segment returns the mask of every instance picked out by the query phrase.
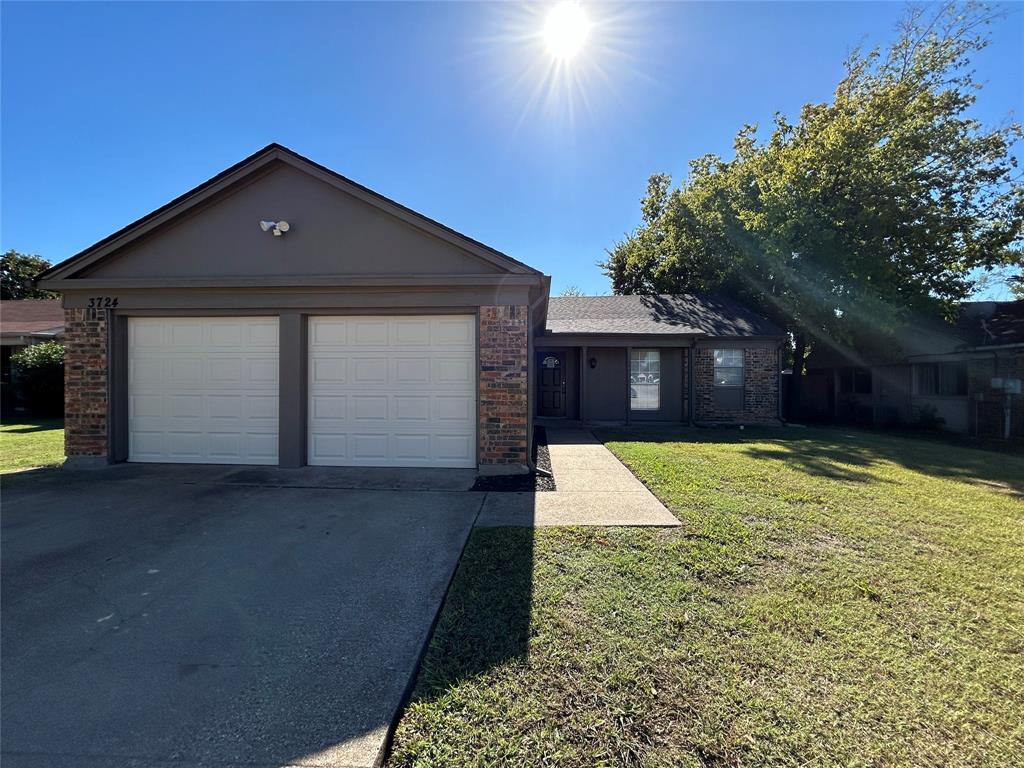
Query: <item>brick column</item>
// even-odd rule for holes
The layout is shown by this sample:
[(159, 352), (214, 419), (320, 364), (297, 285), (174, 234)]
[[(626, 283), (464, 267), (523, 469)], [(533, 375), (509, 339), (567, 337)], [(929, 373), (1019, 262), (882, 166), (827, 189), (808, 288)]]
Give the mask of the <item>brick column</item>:
[(482, 473), (497, 473), (527, 471), (528, 391), (528, 308), (522, 305), (480, 307), (478, 340), (480, 365), (479, 394), (479, 465)]
[(65, 309), (65, 446), (65, 452), (68, 457), (107, 457), (107, 321), (105, 312), (86, 309)]

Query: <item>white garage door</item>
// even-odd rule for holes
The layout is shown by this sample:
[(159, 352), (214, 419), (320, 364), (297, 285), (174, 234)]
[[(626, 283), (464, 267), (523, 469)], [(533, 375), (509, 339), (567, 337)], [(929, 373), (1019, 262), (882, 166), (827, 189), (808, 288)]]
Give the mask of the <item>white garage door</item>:
[(472, 467), (476, 466), (476, 381), (475, 324), (473, 316), (366, 316), (362, 317), (311, 317), (309, 321), (309, 424), (308, 463), (314, 465)]
[(276, 464), (278, 460), (278, 318), (270, 317), (147, 318), (128, 319), (129, 461), (141, 462)]

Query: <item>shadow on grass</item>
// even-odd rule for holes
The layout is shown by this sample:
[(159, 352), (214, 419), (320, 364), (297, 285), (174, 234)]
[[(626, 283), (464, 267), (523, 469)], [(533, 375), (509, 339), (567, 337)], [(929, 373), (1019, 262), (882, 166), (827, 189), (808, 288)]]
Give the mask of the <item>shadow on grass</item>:
[(3, 429), (1, 434), (26, 434), (30, 433), (50, 431), (58, 429), (63, 429), (64, 423), (62, 419), (37, 419), (39, 420), (21, 421), (3, 420), (2, 425)]
[(475, 678), (509, 664), (524, 664), (528, 657), (532, 587), (534, 532), (532, 527), (475, 528), (465, 549), (425, 656), (411, 702), (435, 700), (463, 681)]
[(884, 481), (874, 469), (883, 463), (891, 462), (913, 471), (932, 476), (970, 482), (1024, 497), (1024, 455), (1006, 450), (989, 450), (982, 446), (968, 445), (956, 438), (949, 440), (936, 436), (911, 435), (840, 428), (798, 428), (702, 429), (680, 428), (611, 428), (595, 432), (605, 442), (669, 442), (746, 445), (745, 452), (753, 458), (780, 461), (810, 475), (849, 482), (878, 483)]

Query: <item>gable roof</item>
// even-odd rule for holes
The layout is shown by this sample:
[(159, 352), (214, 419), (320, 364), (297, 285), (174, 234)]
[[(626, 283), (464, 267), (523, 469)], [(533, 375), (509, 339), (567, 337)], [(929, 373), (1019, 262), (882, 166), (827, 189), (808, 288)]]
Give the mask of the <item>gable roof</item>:
[(0, 300), (0, 326), (4, 335), (24, 335), (41, 334), (50, 335), (62, 332), (64, 327), (64, 311), (60, 299), (24, 299), (22, 300)]
[(625, 295), (586, 297), (553, 297), (549, 299), (545, 332), (551, 334), (605, 334), (714, 336), (727, 337), (782, 336), (784, 332), (781, 328), (734, 300), (722, 296), (685, 294), (667, 295)]
[(158, 228), (178, 219), (215, 196), (278, 163), (283, 163), (313, 176), (429, 234), (439, 238), (500, 269), (513, 274), (542, 275), (539, 271), (507, 255), (386, 197), (277, 143), (272, 143), (182, 195), (73, 256), (51, 267), (38, 276), (36, 280), (55, 280), (67, 278), (111, 255)]

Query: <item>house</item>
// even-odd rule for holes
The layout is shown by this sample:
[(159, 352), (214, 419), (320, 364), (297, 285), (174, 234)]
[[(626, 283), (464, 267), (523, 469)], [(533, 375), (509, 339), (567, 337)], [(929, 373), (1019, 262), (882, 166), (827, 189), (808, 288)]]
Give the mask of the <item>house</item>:
[(1024, 373), (1024, 301), (996, 302), (962, 303), (956, 323), (947, 323), (935, 318), (915, 318), (896, 332), (894, 342), (857, 356), (828, 348), (814, 351), (808, 358), (802, 398), (803, 411), (812, 418), (869, 425), (935, 425), (952, 432), (999, 438), (1024, 438), (1024, 400), (1020, 388)]
[(785, 336), (778, 327), (738, 303), (723, 297), (683, 295), (554, 297), (548, 301), (544, 330), (536, 335), (536, 415), (543, 417), (563, 417), (591, 422), (778, 423), (780, 352)]
[(0, 351), (2, 351), (2, 366), (0, 376), (4, 384), (10, 383), (12, 371), (11, 366), (11, 355), (29, 345), (60, 338), (64, 331), (64, 312), (59, 299), (21, 299), (0, 301)]
[(523, 472), (530, 466), (533, 415), (590, 421), (777, 422), (781, 331), (737, 304), (715, 297), (655, 297), (549, 298), (549, 276), (394, 202), (275, 143), (40, 276), (39, 285), (63, 293), (66, 321), (66, 451), (73, 464), (113, 461), (370, 466), (476, 467), (482, 473)]

